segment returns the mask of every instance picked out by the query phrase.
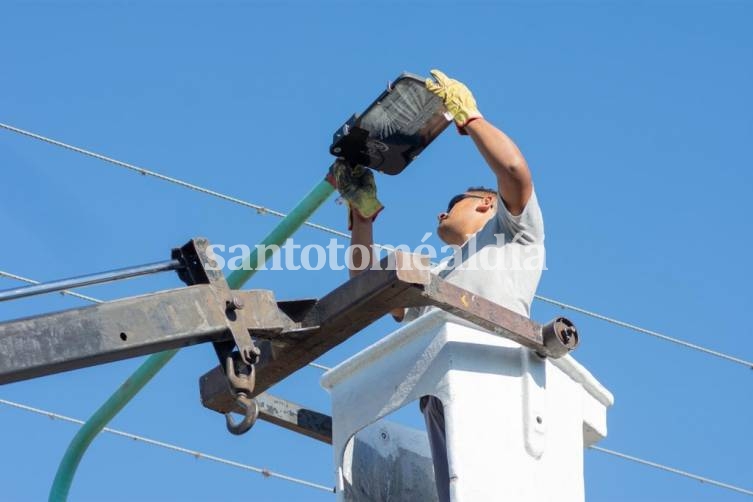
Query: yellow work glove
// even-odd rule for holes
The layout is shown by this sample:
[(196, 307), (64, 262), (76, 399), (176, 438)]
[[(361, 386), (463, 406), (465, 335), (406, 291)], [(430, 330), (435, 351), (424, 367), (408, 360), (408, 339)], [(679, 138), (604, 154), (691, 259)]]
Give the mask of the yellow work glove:
[(334, 180), (335, 186), (347, 203), (349, 208), (348, 230), (352, 230), (352, 211), (357, 212), (364, 220), (369, 218), (373, 221), (384, 207), (377, 198), (376, 184), (371, 169), (358, 165), (353, 167), (346, 162), (338, 160), (330, 167), (330, 175)]
[(425, 85), (428, 90), (438, 96), (443, 102), (448, 112), (452, 115), (458, 129), (461, 134), (468, 134), (464, 131), (464, 127), (472, 120), (483, 117), (479, 111), (475, 100), (470, 90), (463, 83), (448, 77), (441, 71), (435, 69), (430, 72), (434, 80), (431, 78), (426, 79)]

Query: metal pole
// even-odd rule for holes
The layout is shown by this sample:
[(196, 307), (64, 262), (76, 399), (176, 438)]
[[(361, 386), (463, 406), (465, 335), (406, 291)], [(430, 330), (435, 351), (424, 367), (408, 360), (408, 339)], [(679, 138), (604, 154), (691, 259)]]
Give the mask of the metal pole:
[(59, 291), (120, 280), (150, 274), (179, 269), (183, 266), (179, 260), (170, 260), (161, 262), (114, 270), (90, 275), (71, 278), (45, 283), (0, 291), (0, 302), (10, 300)]
[[(107, 424), (170, 360), (179, 350), (170, 350), (151, 355), (84, 424), (70, 443), (58, 468), (49, 496), (51, 502), (66, 501), (77, 468), (90, 443)], [(267, 236), (260, 244), (275, 249), (272, 245), (280, 245), (298, 229), (327, 199), (335, 189), (327, 180), (321, 180)], [(234, 271), (228, 278), (228, 284), (233, 289), (238, 289), (254, 274), (255, 270)], [(275, 252), (269, 250), (264, 257), (264, 263)], [(255, 264), (257, 259), (256, 247), (250, 263)]]

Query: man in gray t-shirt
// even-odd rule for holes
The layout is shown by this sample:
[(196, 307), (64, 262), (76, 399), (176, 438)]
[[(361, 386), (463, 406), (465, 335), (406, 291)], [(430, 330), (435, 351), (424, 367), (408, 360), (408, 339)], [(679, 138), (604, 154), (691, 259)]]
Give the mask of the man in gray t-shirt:
[[(468, 238), (455, 252), (451, 258), (439, 264), (432, 271), (453, 284), (473, 292), (526, 317), (530, 317), (530, 307), (545, 264), (544, 232), (543, 219), (536, 195), (533, 191), (522, 212), (517, 215), (511, 214), (496, 191), (481, 187), (471, 187), (463, 196), (471, 198), (493, 196), (496, 209), (482, 228)], [(426, 312), (428, 308), (410, 308), (405, 311), (402, 321), (411, 321)], [(392, 314), (400, 321), (401, 311)]]
[[(521, 152), (509, 137), (483, 118), (471, 93), (465, 85), (433, 69), (433, 79), (427, 79), (427, 89), (439, 96), (454, 119), (460, 134), (470, 136), (496, 178), (496, 188), (471, 187), (451, 200), (446, 210), (438, 215), (437, 233), (444, 242), (455, 247), (456, 251), (451, 259), (441, 263), (435, 272), (449, 281), (525, 316), (529, 316), (531, 303), (544, 267), (544, 229), (542, 217), (527, 164)], [(425, 395), (420, 403), (427, 425), (440, 502), (449, 502), (449, 477), (446, 451), (443, 408), (440, 399)], [(365, 217), (352, 207), (349, 216), (352, 226), (351, 276), (357, 275), (372, 260), (373, 218)], [(392, 315), (399, 321), (409, 321), (424, 313), (425, 309), (396, 309)], [(372, 176), (366, 169), (365, 176)]]

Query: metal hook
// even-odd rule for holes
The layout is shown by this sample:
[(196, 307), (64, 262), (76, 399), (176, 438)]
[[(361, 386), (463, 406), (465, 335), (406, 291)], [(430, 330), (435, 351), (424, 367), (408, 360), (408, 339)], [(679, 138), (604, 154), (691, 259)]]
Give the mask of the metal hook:
[(227, 356), (225, 368), (227, 378), (236, 397), (235, 401), (237, 406), (241, 407), (244, 411), (242, 420), (238, 423), (233, 420), (231, 412), (225, 413), (227, 429), (231, 433), (237, 435), (245, 434), (255, 423), (258, 417), (259, 411), (258, 407), (255, 401), (251, 396), (253, 392), (255, 384), (255, 368), (252, 364), (248, 375), (236, 373), (232, 354)]
[(240, 392), (236, 397), (236, 404), (242, 407), (245, 411), (243, 418), (240, 422), (236, 423), (233, 418), (231, 413), (229, 412), (225, 414), (227, 430), (234, 435), (242, 435), (254, 426), (259, 414), (259, 409), (257, 404), (254, 399), (250, 398), (244, 393)]

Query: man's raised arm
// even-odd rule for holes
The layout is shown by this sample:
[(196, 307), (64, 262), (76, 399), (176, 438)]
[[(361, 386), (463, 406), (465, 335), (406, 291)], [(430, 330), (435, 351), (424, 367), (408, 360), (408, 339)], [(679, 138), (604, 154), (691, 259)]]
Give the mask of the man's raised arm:
[(472, 138), (478, 149), (497, 178), (499, 192), (509, 212), (514, 215), (518, 215), (522, 212), (531, 196), (533, 189), (531, 175), (524, 157), (513, 141), (503, 132), (483, 118), (479, 118), (467, 124), (465, 129)]
[(508, 210), (514, 215), (520, 214), (525, 207), (532, 193), (531, 175), (523, 155), (511, 139), (499, 129), (484, 119), (471, 92), (463, 83), (448, 77), (439, 70), (431, 70), (432, 78), (426, 80), (426, 87), (441, 99), (452, 116), (461, 134), (471, 136), (478, 149), (496, 176), (499, 192)]

